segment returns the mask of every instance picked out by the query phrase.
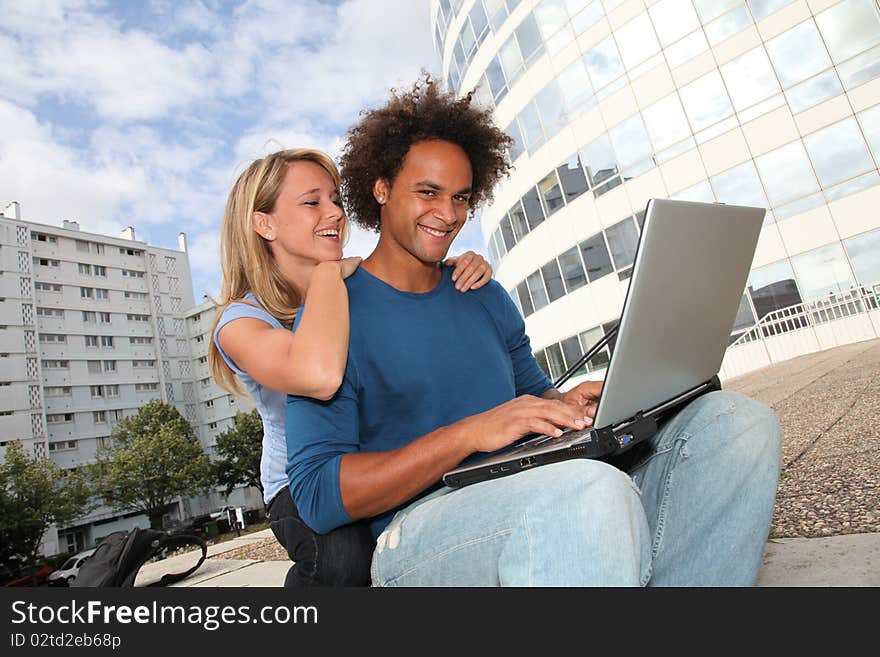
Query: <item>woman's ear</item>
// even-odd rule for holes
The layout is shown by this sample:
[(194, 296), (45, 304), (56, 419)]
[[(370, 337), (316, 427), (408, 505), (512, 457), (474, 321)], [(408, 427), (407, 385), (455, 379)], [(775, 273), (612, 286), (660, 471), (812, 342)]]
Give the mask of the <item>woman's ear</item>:
[(268, 241), (273, 241), (277, 236), (273, 226), (274, 222), (272, 216), (266, 213), (257, 211), (253, 213), (253, 219), (252, 223), (254, 231), (264, 239)]
[(384, 205), (387, 201), (389, 194), (389, 186), (384, 178), (378, 178), (374, 184), (373, 193), (375, 199), (380, 205)]

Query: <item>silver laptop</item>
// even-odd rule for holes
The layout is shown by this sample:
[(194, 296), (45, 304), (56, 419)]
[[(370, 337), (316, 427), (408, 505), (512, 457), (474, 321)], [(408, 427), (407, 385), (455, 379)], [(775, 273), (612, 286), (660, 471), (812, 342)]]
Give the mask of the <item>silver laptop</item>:
[(765, 214), (765, 208), (654, 199), (648, 203), (630, 282), (592, 429), (565, 432), (561, 437), (536, 436), (492, 455), (470, 459), (442, 477), (445, 484), (456, 487), (515, 473), (525, 469), (572, 458), (611, 458), (652, 437), (663, 418), (701, 394), (721, 387), (717, 377), (744, 290)]

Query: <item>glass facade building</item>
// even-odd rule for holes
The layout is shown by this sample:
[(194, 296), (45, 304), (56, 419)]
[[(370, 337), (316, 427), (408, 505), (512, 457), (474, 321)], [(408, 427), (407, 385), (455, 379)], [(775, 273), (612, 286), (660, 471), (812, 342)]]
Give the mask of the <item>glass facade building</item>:
[[(494, 203), (481, 212), (480, 223), (497, 276), (522, 311), (538, 360), (554, 380), (619, 317), (648, 198), (668, 198), (760, 206), (769, 208), (731, 340), (772, 312), (798, 303), (820, 303), (859, 288), (877, 291), (880, 284), (880, 37), (880, 9), (876, 0), (432, 0), (433, 31), (447, 85), (460, 95), (474, 89), (479, 102), (494, 109), (495, 120), (515, 141), (510, 153), (515, 169), (496, 191)], [(608, 354), (599, 354), (582, 373), (604, 368)]]

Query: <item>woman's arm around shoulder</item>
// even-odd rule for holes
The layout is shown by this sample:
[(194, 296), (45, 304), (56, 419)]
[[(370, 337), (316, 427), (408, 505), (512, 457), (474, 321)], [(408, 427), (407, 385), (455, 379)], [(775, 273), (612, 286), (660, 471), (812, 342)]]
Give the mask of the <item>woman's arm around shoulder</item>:
[(274, 327), (258, 318), (244, 317), (233, 320), (222, 327), (216, 336), (218, 344), (240, 369), (246, 372), (260, 385), (279, 392), (325, 400), (332, 398), (342, 381), (346, 365), (349, 335), (348, 296), (343, 279), (355, 270), (361, 259), (348, 258), (344, 260), (320, 263), (313, 271), (307, 296), (308, 312), (304, 313), (296, 331)]

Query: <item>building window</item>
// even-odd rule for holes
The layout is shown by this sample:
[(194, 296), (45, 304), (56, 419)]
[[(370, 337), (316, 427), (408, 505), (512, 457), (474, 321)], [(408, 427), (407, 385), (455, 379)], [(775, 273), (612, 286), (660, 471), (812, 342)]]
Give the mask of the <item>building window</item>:
[(95, 288), (95, 299), (108, 300), (108, 289)]
[(81, 298), (93, 299), (94, 295), (94, 292), (92, 288), (80, 287), (80, 294)]
[(111, 314), (108, 312), (99, 312), (98, 315), (99, 321), (102, 323), (111, 323)]
[(70, 386), (48, 386), (44, 388), (45, 396), (51, 397), (69, 396), (72, 390)]
[(90, 387), (91, 397), (94, 398), (100, 398), (104, 397), (104, 386), (99, 385)]
[(96, 313), (93, 311), (82, 311), (82, 321), (85, 323), (96, 323)]
[(94, 265), (93, 268), (95, 277), (96, 276), (106, 277), (107, 275), (105, 266)]
[(54, 267), (56, 268), (60, 266), (59, 260), (54, 259), (42, 258), (34, 257), (34, 264), (41, 266)]
[(90, 264), (78, 263), (78, 273), (82, 275), (92, 275), (92, 268)]
[(61, 285), (57, 284), (53, 284), (42, 282), (35, 282), (34, 286), (36, 290), (51, 292), (61, 292)]
[(69, 369), (69, 360), (42, 360), (42, 367), (46, 369)]
[(101, 336), (101, 347), (114, 347), (114, 338), (111, 336)]
[(77, 449), (78, 441), (74, 440), (72, 441), (50, 442), (49, 447), (50, 452), (61, 451), (68, 451)]
[(555, 258), (541, 268), (541, 272), (543, 276), (550, 303), (565, 295), (565, 291), (559, 266)]
[(74, 421), (74, 413), (62, 413), (60, 414), (47, 414), (47, 423), (53, 424), (62, 423), (68, 423)]
[(152, 382), (150, 383), (139, 383), (135, 384), (135, 389), (137, 392), (150, 391), (154, 391), (158, 389), (158, 383)]
[(117, 372), (116, 360), (104, 360), (103, 363), (103, 371), (106, 373)]
[(611, 260), (602, 233), (599, 233), (584, 241), (579, 245), (584, 262), (586, 266), (586, 272), (589, 281), (593, 282), (613, 271)]
[(40, 336), (39, 341), (43, 343), (67, 343), (66, 335), (62, 334), (53, 334), (41, 333)]
[(98, 341), (98, 336), (90, 335), (86, 335), (88, 336), (84, 336), (85, 344), (86, 347), (97, 347), (99, 342)]
[(106, 411), (93, 411), (93, 423), (106, 423), (107, 419), (106, 418)]
[(89, 374), (100, 374), (102, 371), (101, 361), (97, 360), (87, 360), (87, 370)]

